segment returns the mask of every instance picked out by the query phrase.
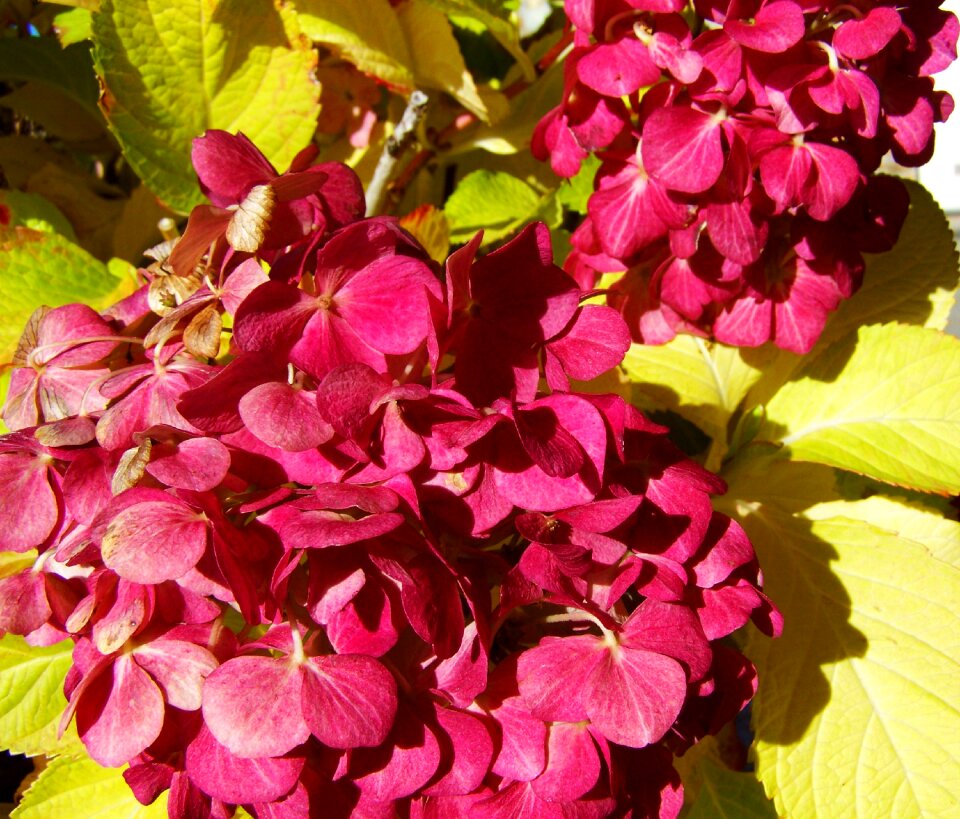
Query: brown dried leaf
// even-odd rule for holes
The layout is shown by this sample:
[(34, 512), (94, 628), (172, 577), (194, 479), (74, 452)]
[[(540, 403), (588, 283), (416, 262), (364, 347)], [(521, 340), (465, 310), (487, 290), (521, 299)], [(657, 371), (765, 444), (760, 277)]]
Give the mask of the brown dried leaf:
[(222, 329), (222, 320), (217, 304), (211, 304), (201, 310), (189, 323), (183, 333), (183, 342), (188, 352), (200, 359), (215, 358), (220, 348), (220, 340)]
[(111, 491), (113, 495), (117, 495), (135, 486), (143, 477), (146, 467), (149, 462), (152, 445), (151, 439), (146, 438), (135, 448), (130, 448), (123, 453), (111, 481)]
[(276, 201), (274, 189), (268, 184), (253, 187), (242, 203), (237, 207), (226, 229), (226, 241), (237, 251), (253, 253), (261, 248)]

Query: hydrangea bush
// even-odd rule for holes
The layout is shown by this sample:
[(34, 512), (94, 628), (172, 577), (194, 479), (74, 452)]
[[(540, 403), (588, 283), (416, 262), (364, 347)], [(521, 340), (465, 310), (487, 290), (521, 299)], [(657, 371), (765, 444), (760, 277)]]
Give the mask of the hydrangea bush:
[[(0, 744), (48, 762), (13, 814), (28, 819), (74, 812), (79, 788), (102, 815), (192, 817), (714, 817), (948, 815), (958, 807), (960, 526), (950, 498), (960, 493), (960, 342), (942, 334), (958, 280), (957, 256), (945, 218), (923, 188), (876, 172), (885, 153), (907, 166), (925, 163), (953, 101), (931, 78), (956, 58), (957, 19), (937, 4), (683, 3), (637, 0), (553, 3), (405, 0), (220, 3), (201, 15), (201, 0), (101, 2), (97, 9), (10, 5), (1, 71), (18, 89), (2, 100), (18, 131), (0, 140), (2, 247), (14, 327), (1, 337), (9, 362), (0, 465), (7, 492), (0, 521)], [(80, 119), (55, 116), (68, 103)]]

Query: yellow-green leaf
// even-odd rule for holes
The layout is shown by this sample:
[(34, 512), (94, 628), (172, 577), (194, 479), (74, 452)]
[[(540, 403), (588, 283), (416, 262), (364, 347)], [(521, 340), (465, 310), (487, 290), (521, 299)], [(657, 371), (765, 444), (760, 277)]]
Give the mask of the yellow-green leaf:
[(28, 755), (61, 753), (76, 750), (79, 741), (72, 727), (62, 738), (57, 739), (57, 728), (61, 715), (67, 704), (62, 690), (64, 678), (72, 663), (72, 642), (65, 641), (49, 647), (39, 648), (28, 646), (22, 637), (7, 634), (0, 641), (0, 748)]
[(681, 335), (662, 346), (632, 345), (622, 364), (632, 384), (632, 392), (659, 407), (675, 411), (699, 426), (716, 439), (726, 440), (728, 421), (750, 388), (762, 374), (763, 363), (770, 353), (767, 349), (759, 350), (740, 349), (686, 335)]
[(76, 234), (71, 224), (60, 210), (53, 204), (40, 195), (14, 190), (0, 190), (0, 204), (10, 210), (9, 227), (22, 226), (36, 231), (57, 233), (72, 241), (76, 241)]
[(806, 366), (770, 400), (766, 407), (767, 417), (758, 438), (781, 442), (793, 459), (823, 463), (867, 475), (886, 482), (924, 491), (952, 494), (960, 493), (960, 340), (926, 328), (903, 325), (864, 326), (857, 334), (829, 347)]
[(467, 241), (480, 229), (484, 230), (484, 245), (513, 233), (533, 218), (541, 207), (543, 197), (525, 182), (507, 173), (479, 170), (469, 174), (461, 180), (447, 201), (444, 210), (450, 229), (450, 241), (455, 242)]
[(844, 302), (828, 322), (824, 335), (824, 340), (836, 340), (864, 324), (892, 322), (921, 325), (943, 330), (946, 326), (960, 274), (958, 267), (958, 253), (947, 217), (928, 191), (918, 183), (906, 179), (911, 201), (910, 210), (897, 244), (888, 253), (866, 256), (867, 264), (862, 287), (852, 298)]
[(533, 65), (521, 46), (518, 27), (510, 18), (501, 0), (426, 0), (446, 15), (472, 19), (482, 24), (517, 61), (527, 79), (531, 80), (536, 76)]
[(4, 321), (0, 326), (0, 362), (9, 361), (28, 318), (41, 303), (53, 307), (77, 301), (99, 308), (111, 303), (126, 284), (113, 275), (103, 264), (76, 245), (58, 234), (16, 228), (0, 235), (0, 256), (3, 260), (1, 278), (4, 295)]
[(315, 42), (324, 46), (365, 73), (382, 80), (402, 93), (408, 93), (414, 89), (413, 61), (395, 11), (387, 0), (364, 0), (363, 4), (352, 0), (299, 0), (296, 4), (300, 25), (305, 35)]
[(818, 504), (807, 509), (803, 513), (806, 518), (813, 520), (821, 520), (833, 517), (842, 517), (866, 522), (877, 528), (903, 539), (912, 541), (924, 547), (936, 558), (960, 569), (960, 522), (946, 518), (936, 510), (903, 500), (877, 496), (855, 501), (836, 501)]
[(685, 819), (776, 819), (777, 815), (773, 805), (766, 796), (761, 784), (753, 773), (733, 771), (708, 759), (703, 759), (698, 766), (699, 781), (700, 785), (696, 798), (685, 815)]
[(82, 42), (91, 38), (92, 32), (92, 14), (89, 8), (76, 7), (58, 12), (54, 17), (54, 30), (61, 44), (65, 46)]
[(95, 61), (104, 86), (100, 104), (129, 161), (146, 185), (174, 210), (186, 212), (201, 199), (190, 161), (191, 140), (210, 127), (244, 132), (281, 171), (311, 139), (319, 109), (319, 88), (312, 76), (317, 56), (298, 29), (294, 12), (286, 5), (265, 0), (105, 0), (94, 17)]
[(785, 615), (784, 635), (777, 641), (752, 633), (745, 651), (758, 668), (760, 687), (753, 707), (757, 772), (783, 817), (946, 817), (960, 814), (960, 619), (955, 602), (960, 598), (960, 571), (932, 557), (923, 547), (862, 522), (844, 518), (810, 521), (767, 505), (756, 505), (741, 520), (756, 547), (766, 579), (766, 590)]
[(165, 819), (167, 794), (163, 794), (148, 807), (139, 803), (126, 783), (119, 768), (104, 768), (84, 755), (78, 758), (61, 756), (51, 761), (26, 793), (22, 801), (11, 815), (13, 819), (61, 819), (81, 816), (85, 819)]
[(449, 93), (468, 110), (484, 121), (496, 119), (488, 108), (488, 101), (495, 106), (497, 115), (506, 113), (506, 103), (495, 96), (483, 99), (464, 61), (450, 23), (443, 13), (422, 0), (409, 0), (396, 9), (398, 21), (405, 37), (412, 57), (415, 83), (418, 88), (425, 90), (438, 89)]

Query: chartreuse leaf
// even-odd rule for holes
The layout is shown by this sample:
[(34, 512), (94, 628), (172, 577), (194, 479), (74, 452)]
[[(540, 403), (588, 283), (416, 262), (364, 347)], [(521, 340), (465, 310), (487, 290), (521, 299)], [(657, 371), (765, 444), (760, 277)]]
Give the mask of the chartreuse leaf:
[(70, 757), (62, 756), (51, 761), (27, 792), (21, 802), (11, 815), (13, 819), (63, 819), (63, 817), (82, 816), (86, 819), (162, 819), (167, 816), (166, 797), (165, 793), (149, 806), (143, 806), (137, 801), (122, 775), (122, 769), (102, 767), (87, 757)]
[(700, 787), (696, 798), (684, 819), (776, 819), (777, 815), (773, 805), (765, 795), (762, 785), (752, 773), (734, 771), (705, 758), (699, 765)]
[(958, 254), (946, 215), (924, 187), (909, 180), (904, 180), (910, 195), (911, 205), (898, 242), (891, 251), (881, 254), (867, 254), (863, 286), (851, 298), (842, 302), (839, 308), (828, 320), (821, 339), (811, 352), (804, 357), (780, 349), (764, 369), (763, 376), (748, 396), (748, 404), (765, 404), (797, 369), (818, 356), (835, 342), (864, 325), (892, 322), (924, 326), (942, 330), (946, 325), (960, 277)]
[(562, 182), (557, 192), (557, 199), (567, 208), (581, 215), (586, 215), (588, 201), (594, 190), (594, 180), (601, 163), (595, 154), (590, 154), (583, 162), (579, 171), (575, 176)]
[[(865, 522), (841, 517), (811, 521), (767, 503), (740, 504), (740, 519), (755, 546), (765, 574), (767, 592), (784, 613), (783, 637), (774, 641), (752, 632), (745, 651), (757, 667), (760, 687), (753, 704), (756, 770), (782, 817), (960, 816), (960, 619), (955, 602), (960, 598), (960, 571), (933, 557), (922, 545), (889, 534)], [(744, 485), (735, 485), (730, 492), (742, 497)]]
[(922, 545), (936, 558), (960, 569), (960, 522), (946, 518), (939, 511), (903, 500), (877, 496), (855, 501), (834, 501), (815, 505), (804, 511), (804, 517), (813, 520), (821, 520), (839, 516), (866, 522), (903, 540), (909, 540)]
[(425, 0), (447, 15), (473, 19), (485, 26), (493, 37), (516, 59), (527, 79), (532, 80), (535, 76), (534, 67), (520, 44), (518, 27), (511, 21), (503, 3), (496, 0)]
[(781, 442), (793, 459), (822, 463), (864, 474), (879, 480), (920, 490), (948, 494), (960, 493), (960, 340), (929, 329), (903, 325), (863, 326), (857, 334), (829, 347), (807, 365), (766, 404), (766, 420), (757, 438)]
[(478, 170), (469, 174), (461, 180), (446, 203), (444, 210), (450, 229), (450, 240), (455, 243), (469, 240), (480, 229), (484, 230), (484, 245), (509, 235), (519, 229), (522, 225), (538, 216), (546, 216), (546, 221), (552, 221), (551, 214), (543, 214), (543, 210), (556, 206), (555, 198), (551, 196), (544, 197), (522, 180), (507, 173)]
[(92, 14), (90, 9), (79, 7), (61, 10), (54, 15), (54, 30), (61, 45), (66, 46), (90, 39), (92, 35)]
[(129, 292), (129, 283), (120, 280), (99, 261), (60, 235), (19, 228), (0, 234), (0, 257), (4, 258), (0, 280), (3, 288), (5, 321), (0, 326), (0, 363), (10, 360), (24, 325), (31, 314), (41, 303), (53, 307), (77, 301), (86, 303), (99, 309)]
[(104, 87), (100, 104), (129, 161), (144, 183), (170, 207), (184, 213), (201, 200), (190, 161), (191, 140), (210, 127), (245, 133), (281, 171), (313, 136), (319, 109), (319, 87), (311, 76), (317, 56), (299, 30), (295, 14), (288, 6), (267, 0), (104, 0), (93, 19), (94, 57)]
[(445, 14), (422, 0), (409, 0), (397, 8), (397, 17), (407, 42), (412, 59), (416, 86), (424, 90), (438, 89), (449, 93), (469, 111), (485, 122), (498, 119), (506, 113), (508, 105), (502, 95), (492, 93), (482, 96), (467, 68), (451, 26)]
[(943, 330), (946, 326), (960, 277), (958, 253), (947, 217), (926, 188), (915, 182), (904, 180), (910, 194), (910, 210), (899, 239), (893, 249), (886, 253), (866, 256), (866, 270), (862, 287), (852, 298), (844, 302), (827, 324), (824, 337), (828, 341), (840, 338), (862, 325), (895, 321)]
[(49, 647), (31, 647), (19, 636), (7, 634), (0, 641), (0, 748), (27, 755), (64, 753), (77, 750), (80, 743), (72, 726), (61, 739), (56, 738), (58, 723), (67, 703), (62, 691), (64, 678), (72, 663), (72, 642), (65, 641)]
[(0, 190), (0, 206), (5, 206), (10, 210), (8, 227), (22, 226), (36, 231), (57, 233), (76, 242), (76, 234), (70, 222), (56, 206), (42, 196), (17, 190)]
[(402, 93), (414, 90), (413, 60), (395, 11), (387, 0), (366, 0), (362, 4), (352, 0), (299, 0), (296, 4), (300, 26), (304, 34), (313, 41), (324, 46), (365, 73), (378, 78)]
[(726, 440), (728, 421), (750, 388), (761, 376), (763, 363), (770, 354), (766, 347), (759, 351), (743, 350), (687, 335), (681, 335), (662, 346), (632, 345), (622, 364), (631, 381), (634, 395), (641, 396), (658, 407), (674, 411), (696, 424), (716, 439)]

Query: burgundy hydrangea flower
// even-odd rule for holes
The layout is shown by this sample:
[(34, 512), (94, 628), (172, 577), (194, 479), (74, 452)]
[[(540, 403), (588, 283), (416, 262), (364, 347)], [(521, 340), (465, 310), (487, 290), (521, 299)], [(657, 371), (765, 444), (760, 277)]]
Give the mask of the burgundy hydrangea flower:
[[(129, 764), (123, 775), (141, 803), (166, 795), (171, 817), (228, 817), (238, 804), (257, 817), (347, 816), (677, 816), (683, 798), (672, 758), (734, 717), (754, 693), (755, 673), (747, 658), (719, 641), (751, 619), (770, 635), (780, 631), (779, 613), (764, 596), (754, 551), (740, 528), (710, 505), (724, 483), (678, 452), (665, 433), (618, 396), (574, 393), (571, 380), (593, 378), (622, 360), (630, 332), (616, 309), (587, 302), (592, 294), (553, 262), (548, 230), (538, 223), (487, 256), (478, 256), (480, 236), (449, 257), (443, 272), (392, 218), (348, 220), (353, 195), (328, 203), (323, 180), (343, 178), (342, 170), (274, 172), (245, 139), (214, 133), (197, 144), (197, 170), (216, 207), (233, 220), (257, 185), (300, 194), (277, 202), (278, 223), (264, 217), (264, 241), (247, 250), (206, 245), (191, 264), (203, 267), (205, 283), (162, 316), (148, 312), (147, 290), (101, 315), (77, 305), (37, 314), (24, 337), (6, 414), (20, 429), (0, 440), (0, 468), (12, 498), (1, 518), (2, 548), (24, 554), (26, 568), (0, 580), (0, 627), (43, 645), (70, 635), (76, 641), (62, 726), (73, 720), (91, 756), (103, 765)], [(671, 6), (663, 30), (642, 45), (652, 64), (686, 77), (695, 61)], [(687, 212), (669, 192), (644, 189), (638, 164), (626, 161), (610, 180), (611, 200), (658, 201), (671, 225)], [(327, 207), (350, 223), (314, 222), (306, 247), (280, 230), (292, 218)], [(812, 269), (827, 242), (813, 230), (794, 242)], [(234, 317), (230, 351), (219, 359), (220, 317)], [(191, 219), (180, 247), (203, 244), (202, 220)]]
[[(898, 163), (913, 167), (928, 162), (933, 150), (934, 123), (945, 120), (954, 106), (949, 94), (935, 90), (932, 76), (956, 59), (958, 19), (933, 3), (894, 6), (869, 2), (845, 4), (755, 0), (733, 4), (699, 0), (694, 5), (699, 32), (694, 37), (679, 3), (635, 0), (565, 1), (576, 47), (567, 61), (563, 101), (538, 124), (531, 150), (562, 176), (573, 176), (591, 152), (602, 159), (585, 221), (573, 235), (573, 250), (565, 265), (586, 289), (603, 273), (625, 272), (609, 292), (609, 303), (621, 311), (636, 342), (663, 343), (682, 330), (752, 347), (768, 341), (799, 354), (809, 350), (820, 335), (828, 314), (858, 289), (864, 268), (863, 253), (889, 248), (895, 242), (906, 211), (906, 193), (899, 183), (874, 176), (881, 159), (889, 151)], [(878, 198), (870, 190), (880, 187), (889, 195)]]

